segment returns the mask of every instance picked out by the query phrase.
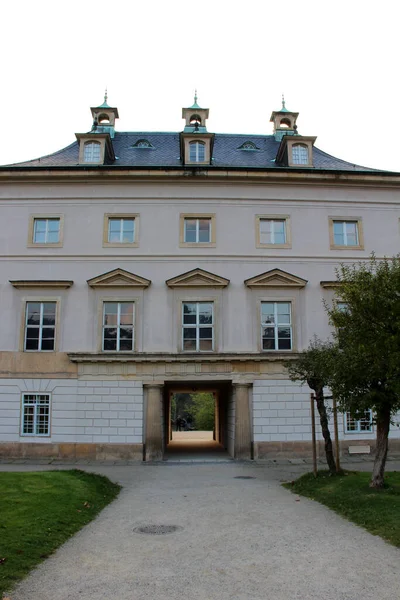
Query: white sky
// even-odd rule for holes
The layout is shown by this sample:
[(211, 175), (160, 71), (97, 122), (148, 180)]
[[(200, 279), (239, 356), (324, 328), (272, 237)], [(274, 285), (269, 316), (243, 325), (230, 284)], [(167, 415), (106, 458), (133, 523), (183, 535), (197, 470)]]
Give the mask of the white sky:
[(299, 112), (298, 129), (300, 134), (318, 136), (316, 145), (324, 151), (354, 163), (400, 172), (400, 156), (397, 138), (399, 91), (399, 29), (400, 3), (396, 0), (274, 0), (116, 0), (112, 1), (74, 0), (11, 0), (2, 3), (0, 43), (0, 84), (1, 128), (0, 165), (25, 160), (56, 151), (74, 141), (76, 132), (90, 131), (92, 123), (89, 107), (101, 104), (106, 86), (110, 105), (118, 107), (120, 116), (116, 129), (122, 131), (182, 131), (181, 107), (192, 105), (194, 89), (198, 89), (199, 105), (210, 108), (208, 130), (214, 132), (270, 134), (272, 125), (269, 121), (271, 111), (280, 109), (281, 93), (285, 93), (287, 109)]

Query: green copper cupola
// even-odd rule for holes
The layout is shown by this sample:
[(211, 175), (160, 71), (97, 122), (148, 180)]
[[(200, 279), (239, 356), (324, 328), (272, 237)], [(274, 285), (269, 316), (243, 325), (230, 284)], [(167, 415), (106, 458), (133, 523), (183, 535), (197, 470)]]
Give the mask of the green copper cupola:
[(91, 111), (93, 118), (93, 122), (92, 133), (108, 133), (112, 139), (114, 138), (115, 132), (115, 120), (119, 118), (118, 109), (114, 107), (109, 106), (107, 102), (108, 98), (107, 89), (106, 89), (104, 97), (104, 102), (100, 105), (96, 107), (91, 107)]
[(284, 95), (282, 95), (282, 108), (278, 111), (273, 111), (270, 118), (270, 122), (273, 122), (274, 126), (273, 132), (275, 137), (276, 141), (281, 141), (282, 137), (286, 135), (297, 135), (297, 128), (296, 121), (299, 113), (290, 111), (286, 108), (285, 102)]
[(189, 107), (182, 109), (182, 118), (185, 119), (184, 133), (207, 133), (206, 122), (209, 115), (209, 109), (200, 107), (197, 101), (197, 91), (196, 89), (194, 99), (194, 103)]

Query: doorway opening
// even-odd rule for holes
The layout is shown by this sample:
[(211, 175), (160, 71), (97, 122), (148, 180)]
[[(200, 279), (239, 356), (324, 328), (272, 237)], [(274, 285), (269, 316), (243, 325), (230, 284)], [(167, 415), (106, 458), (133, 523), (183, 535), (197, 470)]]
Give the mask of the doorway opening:
[(220, 384), (214, 385), (195, 385), (184, 387), (172, 384), (165, 389), (165, 428), (164, 432), (165, 448), (165, 460), (183, 459), (188, 460), (209, 460), (228, 459), (233, 457), (233, 439), (231, 440), (233, 428), (228, 426), (230, 416), (232, 421), (232, 397), (230, 385)]

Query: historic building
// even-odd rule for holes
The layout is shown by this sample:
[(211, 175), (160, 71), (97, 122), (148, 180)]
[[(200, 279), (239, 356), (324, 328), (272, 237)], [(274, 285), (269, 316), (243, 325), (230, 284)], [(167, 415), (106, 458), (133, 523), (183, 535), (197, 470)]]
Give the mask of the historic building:
[[(399, 252), (400, 174), (364, 168), (330, 156), (315, 146), (316, 137), (298, 133), (297, 114), (283, 107), (271, 114), (272, 132), (255, 135), (218, 134), (207, 131), (208, 110), (196, 103), (182, 111), (184, 126), (181, 132), (117, 132), (118, 109), (108, 105), (106, 97), (102, 105), (91, 108), (94, 126), (66, 148), (36, 160), (0, 167), (0, 309), (0, 454), (10, 456), (162, 459), (170, 438), (170, 397), (178, 391), (213, 391), (216, 399), (216, 438), (234, 458), (304, 456), (311, 452), (310, 390), (290, 382), (282, 362), (306, 347), (314, 334), (326, 339), (330, 330), (322, 302), (332, 300), (336, 265), (368, 258), (373, 250), (379, 258)], [(339, 423), (342, 449), (375, 444), (369, 414), (360, 422), (343, 415)], [(389, 443), (400, 446), (400, 430), (393, 428)]]

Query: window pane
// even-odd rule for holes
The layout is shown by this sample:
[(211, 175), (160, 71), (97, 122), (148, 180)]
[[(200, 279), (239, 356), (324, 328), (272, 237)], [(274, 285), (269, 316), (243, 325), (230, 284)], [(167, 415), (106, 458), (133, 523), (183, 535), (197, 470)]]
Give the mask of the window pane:
[(212, 339), (212, 332), (213, 332), (212, 328), (204, 327), (203, 327), (199, 329), (199, 335), (200, 339)]
[(213, 349), (212, 343), (212, 339), (200, 339), (200, 343), (199, 350), (202, 351), (212, 351)]
[(200, 143), (198, 143), (198, 161), (201, 162), (205, 160), (205, 145)]
[(34, 225), (35, 233), (44, 233), (46, 230), (46, 219), (35, 219), (34, 221)]
[(199, 242), (203, 243), (207, 243), (210, 242), (211, 219), (200, 219), (199, 222)]
[(347, 241), (347, 245), (349, 245), (353, 246), (358, 245), (357, 224), (353, 222), (345, 223)]
[(278, 349), (283, 350), (290, 350), (291, 348), (291, 343), (290, 339), (278, 339)]
[(28, 303), (27, 306), (27, 324), (34, 325), (39, 325), (40, 321), (40, 303)]
[(275, 348), (275, 340), (272, 338), (263, 338), (263, 350), (274, 350)]
[(184, 328), (183, 331), (183, 336), (185, 340), (188, 339), (196, 339), (196, 328), (194, 327), (192, 328)]
[(50, 351), (54, 350), (54, 339), (43, 339), (42, 342), (41, 350), (46, 351)]
[(120, 314), (120, 324), (123, 325), (133, 325), (133, 303), (121, 303)]
[(343, 222), (335, 221), (333, 223), (334, 241), (335, 245), (345, 245), (344, 230)]
[(184, 345), (183, 347), (185, 351), (196, 351), (196, 342), (195, 340), (191, 340), (185, 339), (184, 341)]
[[(116, 351), (117, 346), (116, 331), (115, 329), (115, 332), (115, 337), (104, 337), (104, 342), (103, 346), (104, 350), (109, 351)], [(110, 330), (113, 331), (114, 331), (114, 330)]]
[(183, 306), (183, 323), (186, 324), (195, 324), (196, 322), (196, 304), (186, 304), (186, 302)]
[(184, 241), (188, 243), (195, 243), (196, 241), (196, 219), (185, 219), (184, 222), (185, 232), (184, 237)]

